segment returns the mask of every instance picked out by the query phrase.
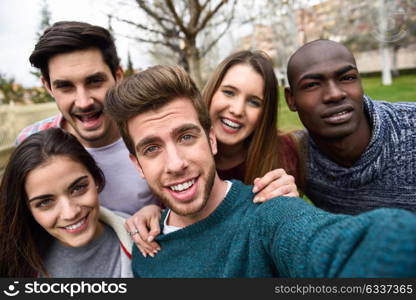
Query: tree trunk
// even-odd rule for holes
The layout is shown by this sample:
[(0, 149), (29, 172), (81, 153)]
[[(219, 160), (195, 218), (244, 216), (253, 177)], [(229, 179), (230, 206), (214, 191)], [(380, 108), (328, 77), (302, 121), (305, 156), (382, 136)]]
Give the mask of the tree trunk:
[(379, 0), (379, 32), (381, 33), (379, 46), (381, 56), (382, 78), (382, 85), (392, 85), (391, 64), (391, 53), (387, 43), (383, 40), (387, 35), (387, 13), (385, 4), (384, 0)]
[(391, 65), (391, 59), (390, 48), (385, 44), (387, 43), (381, 43), (380, 47), (382, 60), (382, 84), (385, 85), (390, 85), (392, 84)]
[(396, 45), (393, 46), (392, 69), (392, 73), (393, 77), (397, 77), (401, 74), (399, 74), (398, 63), (398, 54), (400, 47), (400, 46), (396, 44)]
[(188, 58), (189, 68), (189, 72), (192, 78), (197, 86), (200, 90), (203, 88), (203, 82), (201, 74), (201, 68), (200, 64), (201, 62), (198, 49), (194, 46), (188, 47), (188, 51), (186, 51)]

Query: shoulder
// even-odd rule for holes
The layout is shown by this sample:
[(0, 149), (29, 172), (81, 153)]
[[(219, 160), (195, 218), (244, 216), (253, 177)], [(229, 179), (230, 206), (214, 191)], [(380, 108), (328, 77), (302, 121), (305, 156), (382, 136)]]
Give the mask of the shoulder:
[(102, 206), (100, 206), (100, 212), (99, 217), (100, 221), (101, 221), (106, 224), (113, 229), (123, 247), (127, 249), (132, 249), (133, 245), (132, 241), (128, 235), (127, 231), (125, 230), (124, 226), (126, 219), (124, 216), (129, 216), (125, 214), (124, 213), (122, 217), (117, 211), (117, 213), (110, 210)]
[(16, 145), (19, 145), (22, 141), (28, 137), (33, 134), (52, 127), (61, 127), (62, 117), (63, 116), (59, 114), (37, 122), (33, 124), (28, 126), (22, 130), (20, 132), (16, 138), (16, 142), (15, 140)]

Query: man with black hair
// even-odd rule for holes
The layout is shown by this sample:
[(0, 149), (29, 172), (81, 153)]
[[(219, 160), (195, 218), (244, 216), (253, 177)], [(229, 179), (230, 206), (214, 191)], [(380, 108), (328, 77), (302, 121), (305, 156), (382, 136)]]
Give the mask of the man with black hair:
[(158, 202), (149, 189), (146, 181), (138, 177), (134, 168), (128, 158), (128, 151), (113, 120), (103, 111), (103, 102), (107, 90), (123, 78), (123, 74), (113, 38), (107, 29), (82, 22), (65, 21), (56, 23), (45, 31), (36, 45), (29, 59), (32, 65), (41, 71), (41, 81), (49, 93), (54, 98), (59, 109), (60, 114), (38, 122), (23, 129), (16, 139), (17, 144), (33, 133), (52, 127), (60, 127), (75, 135), (82, 144), (94, 158), (104, 173), (106, 180), (106, 186), (100, 194), (101, 205), (116, 211), (133, 214), (145, 205)]

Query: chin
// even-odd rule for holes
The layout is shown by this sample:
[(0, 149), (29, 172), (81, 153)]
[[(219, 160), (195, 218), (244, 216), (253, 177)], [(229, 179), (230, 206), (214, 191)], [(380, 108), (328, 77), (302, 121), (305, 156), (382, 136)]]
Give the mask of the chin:
[(77, 247), (81, 247), (85, 246), (90, 243), (93, 239), (93, 235), (91, 234), (87, 235), (89, 236), (83, 236), (78, 238), (72, 239), (69, 241), (63, 242), (65, 245), (76, 248)]

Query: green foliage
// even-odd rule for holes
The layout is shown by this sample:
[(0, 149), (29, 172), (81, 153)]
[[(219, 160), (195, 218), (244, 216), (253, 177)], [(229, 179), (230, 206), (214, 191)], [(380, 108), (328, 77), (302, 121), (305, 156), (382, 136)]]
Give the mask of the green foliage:
[(39, 28), (37, 34), (38, 38), (42, 35), (45, 29), (51, 26), (51, 12), (50, 12), (48, 4), (46, 0), (44, 0), (42, 3), (42, 7), (40, 12), (41, 14), (41, 20), (39, 26)]
[(42, 87), (35, 87), (28, 89), (27, 90), (30, 95), (30, 100), (34, 103), (40, 103), (53, 102), (54, 100), (54, 98), (47, 92), (46, 88)]
[(8, 78), (4, 75), (0, 74), (0, 104), (7, 104), (11, 102), (18, 103), (38, 103), (53, 102), (54, 100), (48, 93), (44, 87), (39, 87), (25, 88), (19, 84), (16, 83), (14, 78)]
[(23, 102), (23, 99), (24, 91), (23, 87), (15, 83), (15, 79), (13, 78), (8, 78), (4, 75), (0, 74), (0, 104), (7, 104), (11, 102)]

